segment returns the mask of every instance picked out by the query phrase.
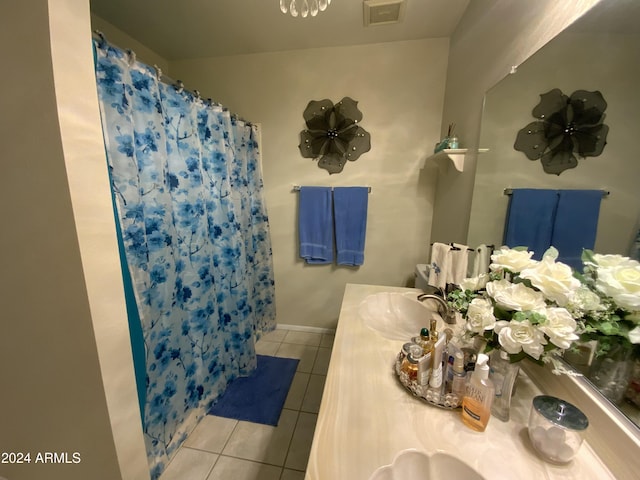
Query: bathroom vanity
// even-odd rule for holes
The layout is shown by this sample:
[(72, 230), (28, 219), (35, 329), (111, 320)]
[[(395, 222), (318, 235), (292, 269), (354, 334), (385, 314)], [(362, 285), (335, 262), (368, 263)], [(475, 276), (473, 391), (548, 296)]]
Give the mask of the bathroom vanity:
[[(383, 292), (394, 292), (418, 295), (422, 290), (408, 288), (347, 284), (345, 291), (305, 480), (368, 480), (379, 467), (392, 464), (394, 458), (404, 450), (415, 449), (430, 455), (443, 452), (455, 457), (487, 480), (592, 479), (602, 480), (615, 478), (595, 453), (587, 441), (583, 443), (576, 458), (568, 465), (558, 466), (547, 463), (537, 456), (528, 437), (527, 424), (533, 397), (541, 393), (530, 379), (521, 372), (512, 402), (511, 420), (506, 423), (492, 417), (484, 433), (476, 433), (462, 424), (460, 410), (449, 410), (433, 406), (411, 395), (399, 382), (394, 371), (395, 359), (404, 342), (384, 335), (367, 326), (358, 312), (361, 304), (368, 296)], [(414, 478), (456, 478), (455, 475), (431, 477), (426, 475)], [(415, 477), (404, 475), (403, 480), (410, 480)]]

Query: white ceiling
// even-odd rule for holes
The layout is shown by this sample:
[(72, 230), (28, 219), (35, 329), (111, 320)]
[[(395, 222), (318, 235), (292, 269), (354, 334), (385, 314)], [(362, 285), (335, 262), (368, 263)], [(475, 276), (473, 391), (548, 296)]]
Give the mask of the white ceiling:
[(312, 48), (354, 45), (451, 36), (470, 0), (407, 0), (404, 20), (400, 23), (365, 27), (363, 20), (363, 0), (333, 0), (325, 12), (320, 12), (317, 17), (295, 18), (281, 13), (278, 0), (90, 0), (92, 12), (125, 32), (166, 59), (171, 60)]

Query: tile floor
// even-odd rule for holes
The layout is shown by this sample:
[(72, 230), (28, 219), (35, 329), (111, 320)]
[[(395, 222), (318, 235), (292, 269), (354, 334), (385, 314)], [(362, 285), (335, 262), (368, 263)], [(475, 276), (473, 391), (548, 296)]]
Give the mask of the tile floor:
[(159, 480), (303, 480), (310, 450), (331, 352), (334, 336), (329, 334), (303, 332), (292, 330), (278, 329), (263, 337), (256, 345), (256, 350), (259, 354), (300, 359), (298, 366), (277, 427), (207, 415), (189, 436), (167, 467)]

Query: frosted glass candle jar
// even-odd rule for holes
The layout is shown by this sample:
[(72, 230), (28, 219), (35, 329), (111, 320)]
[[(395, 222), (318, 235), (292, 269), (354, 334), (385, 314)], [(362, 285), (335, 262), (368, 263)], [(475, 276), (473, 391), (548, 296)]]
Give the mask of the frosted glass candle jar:
[(571, 461), (577, 453), (583, 441), (583, 434), (588, 426), (588, 420), (584, 413), (569, 402), (550, 396), (543, 395), (534, 397), (530, 414), (528, 426), (529, 437), (534, 447), (540, 456), (547, 461), (557, 464), (565, 464)]

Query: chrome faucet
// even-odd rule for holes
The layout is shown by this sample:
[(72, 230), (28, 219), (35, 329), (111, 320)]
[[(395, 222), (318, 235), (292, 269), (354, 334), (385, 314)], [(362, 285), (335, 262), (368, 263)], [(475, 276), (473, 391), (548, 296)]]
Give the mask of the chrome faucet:
[(449, 307), (445, 299), (438, 295), (425, 293), (418, 295), (417, 300), (421, 302), (432, 299), (437, 301), (438, 305), (437, 311), (440, 315), (445, 323), (450, 324), (456, 324), (456, 319), (455, 310)]

